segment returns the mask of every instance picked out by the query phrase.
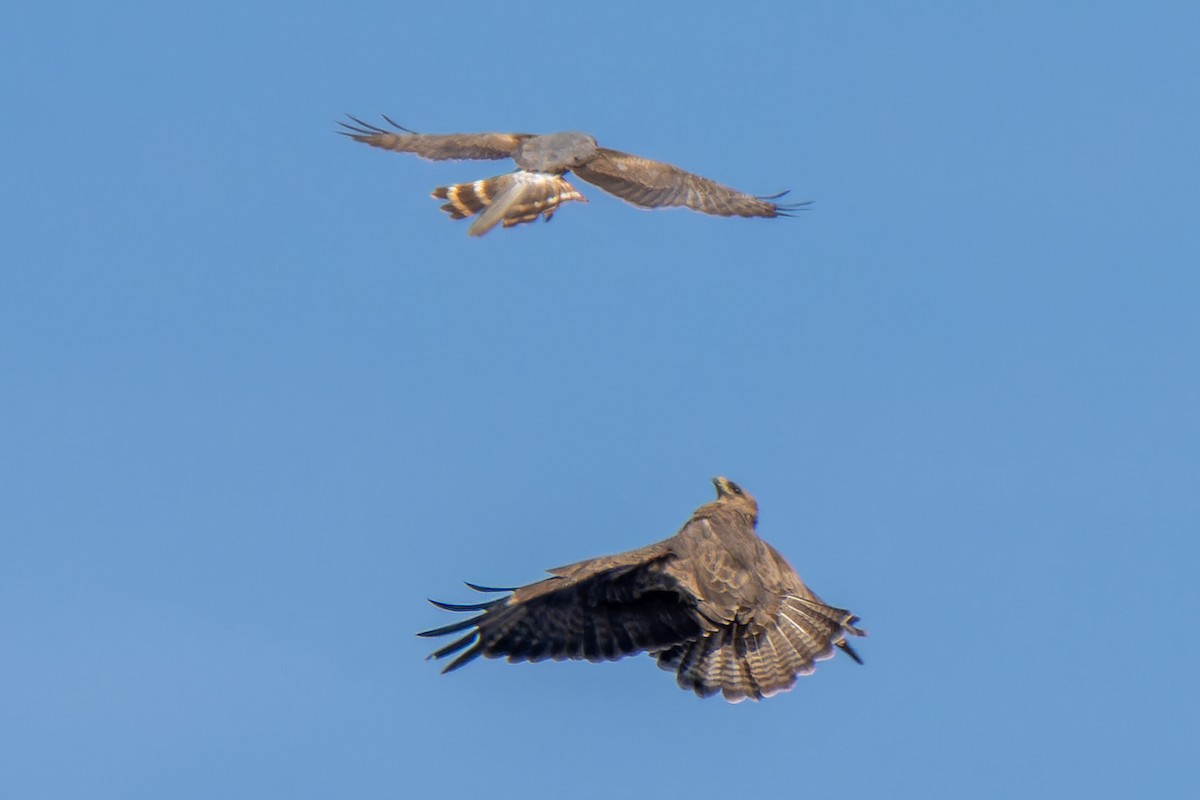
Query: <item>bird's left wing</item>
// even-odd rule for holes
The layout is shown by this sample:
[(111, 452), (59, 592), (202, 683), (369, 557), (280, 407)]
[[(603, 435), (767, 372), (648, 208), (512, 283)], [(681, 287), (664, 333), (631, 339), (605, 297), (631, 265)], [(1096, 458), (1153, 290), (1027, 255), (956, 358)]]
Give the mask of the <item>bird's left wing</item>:
[(769, 196), (750, 195), (668, 164), (605, 148), (599, 148), (594, 158), (583, 164), (572, 167), (572, 171), (582, 179), (632, 204), (646, 208), (684, 206), (703, 213), (724, 216), (760, 217), (788, 216), (808, 203), (782, 204), (774, 202), (787, 192)]
[(481, 655), (517, 661), (584, 659), (591, 661), (611, 660), (642, 651), (657, 651), (701, 634), (701, 622), (695, 613), (695, 597), (664, 568), (674, 555), (661, 543), (619, 555), (603, 557), (552, 570), (552, 577), (511, 591), (506, 597), (478, 604), (458, 605), (433, 601), (436, 606), (453, 611), (482, 611), (473, 618), (418, 634), (432, 638), (466, 630), (465, 635), (432, 654), (434, 659), (459, 654), (444, 671), (451, 671)]
[(367, 123), (347, 114), (352, 123), (338, 122), (345, 130), (339, 132), (357, 141), (384, 149), (415, 154), (426, 159), (437, 160), (474, 159), (492, 160), (510, 157), (523, 140), (530, 138), (532, 134), (510, 133), (443, 134), (419, 134), (404, 128), (385, 116), (385, 120), (392, 126), (391, 130)]

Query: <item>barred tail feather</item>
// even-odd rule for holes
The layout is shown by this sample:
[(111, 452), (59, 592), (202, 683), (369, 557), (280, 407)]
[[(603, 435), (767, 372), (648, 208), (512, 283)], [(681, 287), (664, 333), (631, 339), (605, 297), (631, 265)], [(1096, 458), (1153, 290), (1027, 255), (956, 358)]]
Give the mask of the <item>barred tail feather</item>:
[(754, 671), (747, 656), (747, 639), (731, 628), (725, 628), (702, 639), (681, 644), (657, 654), (660, 668), (675, 672), (679, 686), (692, 691), (700, 697), (709, 697), (720, 692), (728, 702), (737, 703), (748, 698), (757, 700), (764, 696), (758, 685)]
[(438, 188), (433, 191), (432, 197), (448, 201), (440, 207), (454, 219), (464, 219), (480, 214), (468, 230), (469, 235), (482, 236), (498, 224), (507, 227), (536, 220), (540, 215), (549, 221), (560, 204), (571, 201), (588, 202), (561, 176), (547, 173), (518, 171), (492, 178)]
[(856, 627), (857, 617), (841, 609), (830, 607), (812, 599), (790, 595), (783, 598), (777, 617), (761, 631), (752, 634), (743, 626), (733, 624), (698, 640), (682, 643), (654, 654), (661, 668), (675, 673), (680, 686), (704, 698), (721, 692), (728, 701), (737, 703), (745, 699), (758, 700), (793, 688), (798, 677), (812, 674), (818, 661), (832, 657), (837, 646), (861, 665), (861, 660), (846, 641), (846, 636), (865, 636), (866, 632)]

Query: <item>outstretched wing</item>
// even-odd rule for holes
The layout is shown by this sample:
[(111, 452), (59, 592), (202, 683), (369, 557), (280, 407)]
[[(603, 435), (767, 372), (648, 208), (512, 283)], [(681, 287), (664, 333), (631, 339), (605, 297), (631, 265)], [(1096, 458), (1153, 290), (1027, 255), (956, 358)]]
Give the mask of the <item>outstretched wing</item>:
[(479, 604), (457, 605), (433, 601), (435, 605), (453, 611), (483, 611), (473, 618), (418, 634), (429, 638), (467, 630), (464, 636), (430, 655), (434, 659), (459, 654), (443, 671), (452, 671), (479, 656), (507, 657), (509, 661), (584, 659), (591, 661), (611, 660), (642, 651), (659, 651), (701, 635), (702, 624), (695, 611), (695, 598), (665, 569), (674, 557), (663, 543), (618, 555), (600, 558), (552, 570), (554, 577), (511, 591), (507, 597)]
[(394, 130), (390, 130), (367, 123), (351, 115), (347, 115), (354, 124), (338, 121), (345, 130), (339, 132), (357, 141), (388, 150), (412, 153), (424, 158), (434, 160), (473, 159), (501, 159), (510, 157), (522, 140), (530, 138), (532, 134), (506, 133), (451, 134), (418, 134), (399, 125), (385, 115), (384, 119)]
[(572, 167), (572, 171), (582, 179), (632, 204), (646, 208), (684, 206), (700, 212), (722, 216), (767, 217), (787, 216), (808, 203), (784, 204), (773, 202), (787, 193), (761, 197), (744, 193), (668, 164), (605, 148), (599, 148), (595, 157), (583, 164)]

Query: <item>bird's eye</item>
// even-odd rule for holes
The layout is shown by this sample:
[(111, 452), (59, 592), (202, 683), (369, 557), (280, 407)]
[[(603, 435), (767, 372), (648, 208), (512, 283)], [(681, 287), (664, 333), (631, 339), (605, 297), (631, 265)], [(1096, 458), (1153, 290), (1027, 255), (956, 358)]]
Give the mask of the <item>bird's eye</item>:
[(743, 493), (742, 489), (736, 484), (730, 481), (729, 486), (730, 490), (736, 495), (742, 495)]

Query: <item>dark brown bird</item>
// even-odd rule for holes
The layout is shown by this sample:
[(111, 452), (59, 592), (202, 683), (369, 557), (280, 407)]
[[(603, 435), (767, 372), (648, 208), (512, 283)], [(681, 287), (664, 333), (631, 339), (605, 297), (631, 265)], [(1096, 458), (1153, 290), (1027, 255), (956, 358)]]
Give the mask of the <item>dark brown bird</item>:
[(480, 592), (512, 592), (504, 598), (469, 606), (430, 601), (449, 611), (483, 611), (470, 619), (418, 634), (430, 638), (467, 630), (467, 634), (430, 655), (438, 659), (458, 654), (444, 671), (455, 670), (479, 656), (506, 657), (510, 662), (572, 659), (611, 660), (644, 651), (655, 657), (660, 667), (675, 673), (680, 686), (706, 698), (721, 691), (726, 700), (760, 699), (791, 688), (798, 676), (811, 674), (817, 661), (832, 657), (835, 645), (861, 665), (862, 661), (844, 637), (867, 635), (855, 625), (859, 618), (845, 610), (828, 606), (805, 585), (785, 559), (755, 533), (758, 509), (755, 499), (732, 481), (720, 476), (713, 479), (718, 499), (699, 508), (677, 534), (661, 542), (621, 554), (597, 558), (550, 570), (553, 577), (516, 589), (498, 589), (466, 584)]
[(562, 202), (587, 200), (563, 178), (568, 171), (629, 203), (644, 208), (683, 206), (712, 215), (751, 217), (789, 216), (807, 203), (787, 204), (773, 203), (788, 192), (767, 196), (749, 195), (674, 166), (598, 146), (595, 139), (587, 133), (565, 132), (543, 135), (521, 133), (417, 134), (384, 116), (392, 131), (349, 117), (353, 124), (341, 122), (342, 134), (375, 147), (414, 154), (430, 160), (513, 158), (519, 169), (506, 175), (434, 189), (432, 197), (448, 201), (441, 207), (455, 219), (467, 218), (482, 212), (468, 230), (469, 235), (482, 236), (499, 223), (507, 227), (544, 217), (547, 222)]

